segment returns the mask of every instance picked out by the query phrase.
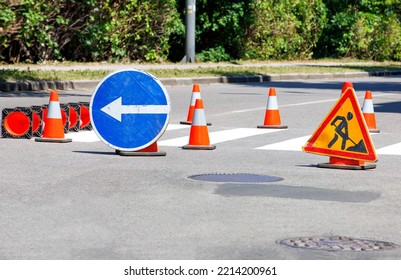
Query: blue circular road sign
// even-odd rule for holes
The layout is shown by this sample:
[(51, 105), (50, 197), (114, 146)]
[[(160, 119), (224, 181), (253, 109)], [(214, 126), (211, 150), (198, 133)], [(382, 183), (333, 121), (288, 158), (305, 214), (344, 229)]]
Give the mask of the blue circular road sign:
[(164, 86), (155, 78), (149, 74), (137, 69), (131, 69), (113, 72), (100, 82), (92, 95), (90, 106), (90, 116), (93, 129), (102, 142), (115, 149), (125, 151), (137, 151), (147, 147), (156, 141), (164, 132), (167, 127), (171, 113), (171, 107), (168, 93)]

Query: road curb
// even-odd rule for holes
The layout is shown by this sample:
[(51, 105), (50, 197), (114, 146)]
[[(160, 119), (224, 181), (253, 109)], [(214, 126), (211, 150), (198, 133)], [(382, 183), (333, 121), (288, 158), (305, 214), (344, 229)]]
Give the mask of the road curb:
[[(201, 84), (224, 83), (248, 83), (269, 82), (291, 80), (325, 79), (344, 78), (357, 78), (375, 76), (392, 76), (401, 75), (401, 70), (392, 70), (388, 71), (360, 72), (328, 73), (294, 74), (251, 75), (247, 76), (230, 76), (208, 77), (182, 78), (160, 78), (159, 80), (165, 85), (171, 86), (186, 85), (191, 85), (197, 83)], [(0, 91), (6, 92), (25, 91), (40, 91), (52, 89), (59, 90), (66, 90), (95, 88), (101, 80), (75, 80), (73, 81), (35, 81), (13, 82), (0, 82)]]

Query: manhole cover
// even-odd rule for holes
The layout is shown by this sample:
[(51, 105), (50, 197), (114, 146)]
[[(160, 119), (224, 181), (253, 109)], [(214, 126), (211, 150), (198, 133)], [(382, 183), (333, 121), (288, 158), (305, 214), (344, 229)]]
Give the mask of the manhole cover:
[(283, 178), (279, 177), (264, 175), (253, 174), (241, 173), (233, 173), (229, 174), (205, 174), (195, 175), (188, 177), (191, 179), (203, 181), (220, 182), (229, 182), (256, 183), (275, 182), (283, 180)]
[(397, 245), (390, 242), (371, 240), (367, 240), (347, 237), (339, 236), (332, 236), (328, 237), (299, 237), (286, 239), (279, 241), (279, 244), (295, 248), (312, 249), (331, 251), (369, 251), (388, 250), (393, 249), (397, 247)]

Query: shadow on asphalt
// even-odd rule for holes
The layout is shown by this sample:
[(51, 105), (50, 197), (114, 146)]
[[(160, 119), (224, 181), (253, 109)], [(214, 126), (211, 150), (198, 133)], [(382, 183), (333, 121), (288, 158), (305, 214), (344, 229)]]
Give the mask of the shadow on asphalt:
[(274, 184), (269, 185), (261, 184), (230, 184), (226, 183), (218, 186), (215, 190), (215, 194), (223, 195), (227, 197), (234, 196), (244, 196), (267, 197), (274, 197), (295, 199), (308, 200), (329, 201), (355, 203), (368, 203), (379, 198), (381, 193), (365, 191), (356, 191), (334, 190), (305, 186), (278, 185)]
[(88, 154), (101, 155), (111, 155), (116, 156), (116, 153), (114, 152), (108, 152), (92, 151), (73, 151), (71, 152), (78, 153)]
[(374, 108), (375, 112), (379, 112), (396, 113), (401, 113), (401, 101), (396, 102), (384, 103), (379, 104), (375, 104)]
[[(267, 87), (285, 88), (308, 89), (324, 89), (333, 90), (338, 89), (339, 93), (341, 93), (341, 89), (345, 81), (351, 80), (351, 78), (345, 78), (337, 81), (320, 80), (292, 81), (276, 81), (261, 83), (241, 83), (244, 85), (252, 86), (256, 86), (260, 87), (261, 85)], [(354, 89), (358, 93), (363, 92), (369, 90), (373, 92), (393, 92), (401, 94), (400, 87), (400, 83), (397, 81), (392, 81), (395, 79), (399, 79), (399, 76), (391, 76), (385, 78), (389, 81), (379, 83), (372, 81), (363, 81), (353, 82)]]

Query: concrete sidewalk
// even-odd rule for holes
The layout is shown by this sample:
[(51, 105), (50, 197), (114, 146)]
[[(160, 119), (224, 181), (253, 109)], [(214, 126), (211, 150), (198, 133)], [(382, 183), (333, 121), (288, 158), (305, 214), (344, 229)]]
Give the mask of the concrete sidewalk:
[[(171, 63), (167, 64), (119, 64), (99, 63), (77, 64), (72, 63), (67, 65), (59, 64), (50, 64), (20, 65), (16, 66), (12, 65), (0, 65), (0, 70), (14, 69), (21, 70), (66, 71), (71, 70), (102, 70), (115, 71), (134, 68), (145, 71), (161, 69), (177, 69), (181, 70), (203, 68), (230, 67), (256, 67), (269, 66), (273, 67), (296, 66), (327, 66), (364, 65), (372, 65), (372, 63), (352, 62), (343, 63), (333, 62), (285, 62), (269, 63), (246, 63), (242, 64), (230, 63), (213, 63), (175, 64)], [(376, 76), (388, 76), (401, 75), (401, 70), (392, 70), (390, 71), (360, 72), (326, 73), (294, 74), (245, 75), (241, 76), (223, 76), (203, 77), (181, 78), (160, 78), (159, 80), (165, 85), (191, 85), (195, 83), (203, 84), (220, 83), (233, 83), (264, 82), (291, 80), (322, 79), (350, 78)], [(74, 89), (82, 89), (95, 88), (101, 80), (63, 80), (61, 81), (34, 81), (12, 82), (0, 82), (0, 91), (6, 92), (15, 91), (35, 91), (53, 89), (63, 90)]]

